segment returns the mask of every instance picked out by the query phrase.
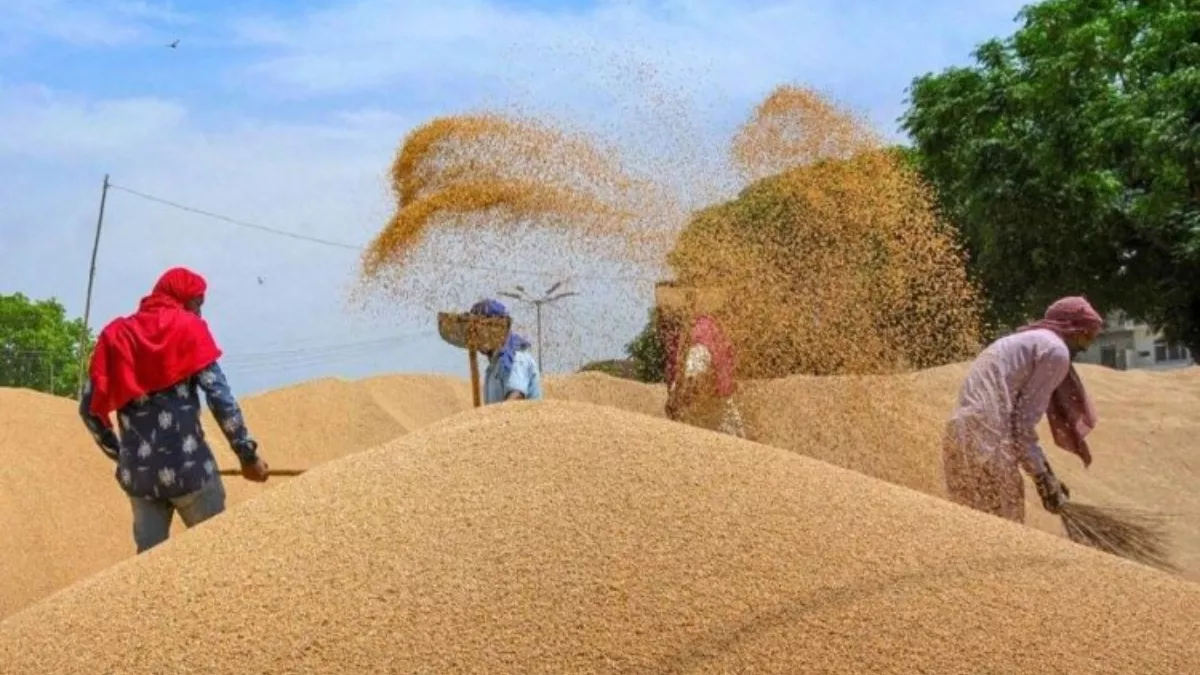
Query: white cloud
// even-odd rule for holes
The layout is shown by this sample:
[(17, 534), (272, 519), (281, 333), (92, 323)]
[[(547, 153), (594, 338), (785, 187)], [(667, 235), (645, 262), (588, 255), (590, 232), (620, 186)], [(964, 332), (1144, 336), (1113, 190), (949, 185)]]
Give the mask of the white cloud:
[(1011, 0), (971, 3), (937, 0), (890, 3), (837, 0), (756, 2), (741, 0), (659, 3), (601, 2), (589, 9), (553, 12), (507, 9), (482, 0), (445, 0), (436, 4), (403, 0), (358, 0), (283, 18), (260, 17), (234, 25), (240, 38), (267, 50), (267, 55), (246, 67), (247, 78), (266, 80), (273, 92), (315, 97), (355, 93), (430, 81), (529, 85), (532, 96), (565, 98), (591, 90), (628, 89), (631, 64), (652, 63), (663, 81), (688, 88), (706, 104), (725, 98), (741, 105), (757, 99), (780, 82), (798, 80), (835, 90), (852, 104), (870, 111), (875, 122), (892, 132), (904, 90), (913, 76), (964, 58), (977, 41), (1009, 28), (1020, 3)]
[(136, 153), (146, 149), (146, 144), (160, 142), (164, 136), (184, 130), (186, 111), (180, 104), (150, 96), (126, 99), (92, 101), (80, 96), (55, 91), (39, 86), (0, 88), (0, 128), (19, 132), (0, 134), (0, 155), (11, 154), (45, 159), (58, 158), (69, 160), (84, 156)]
[[(888, 130), (901, 109), (903, 90), (914, 75), (962, 60), (977, 41), (1008, 31), (1019, 2), (953, 3), (947, 0), (879, 7), (875, 2), (734, 2), (610, 3), (568, 11), (517, 10), (481, 0), (426, 2), (362, 0), (332, 4), (296, 16), (236, 18), (223, 36), (212, 17), (203, 19), (206, 38), (249, 49), (213, 54), (205, 72), (237, 74), (245, 109), (213, 92), (210, 80), (197, 81), (187, 100), (164, 96), (147, 84), (135, 95), (96, 95), (96, 84), (7, 83), (0, 92), (0, 174), (13, 177), (0, 184), (0, 293), (19, 289), (36, 296), (56, 295), (80, 313), (102, 174), (120, 185), (250, 222), (338, 241), (366, 242), (390, 214), (385, 172), (404, 133), (427, 117), (491, 105), (522, 105), (579, 120), (676, 172), (708, 171), (721, 161), (722, 142), (758, 98), (783, 80), (815, 83), (859, 108)], [(403, 348), (350, 347), (325, 352), (316, 347), (432, 328), (393, 312), (372, 325), (348, 318), (342, 295), (358, 264), (356, 253), (263, 234), (112, 191), (100, 257), (93, 325), (130, 310), (166, 266), (189, 263), (208, 275), (212, 289), (208, 313), (229, 353), (297, 349), (299, 356), (247, 357), (233, 373), (240, 392), (322, 374), (361, 374), (374, 370), (463, 370), (462, 355), (430, 338)], [(19, 18), (4, 28), (28, 42), (60, 39), (95, 46), (144, 39), (154, 22), (182, 20), (152, 3), (75, 4), (4, 0), (0, 20)], [(604, 282), (579, 281), (585, 295), (553, 313), (547, 329), (587, 359), (614, 357), (642, 320), (644, 306), (605, 306)], [(556, 324), (565, 314), (611, 335), (600, 345)], [(491, 284), (547, 281), (512, 275), (463, 291), (487, 294)], [(522, 328), (532, 330), (530, 316), (520, 315)], [(107, 59), (103, 50), (80, 58)]]
[(168, 4), (129, 0), (94, 0), (83, 2), (68, 0), (4, 0), (0, 5), (0, 53), (16, 54), (38, 41), (64, 42), (72, 45), (109, 47), (146, 41), (153, 34), (155, 24), (183, 25), (193, 20), (190, 16), (173, 10)]

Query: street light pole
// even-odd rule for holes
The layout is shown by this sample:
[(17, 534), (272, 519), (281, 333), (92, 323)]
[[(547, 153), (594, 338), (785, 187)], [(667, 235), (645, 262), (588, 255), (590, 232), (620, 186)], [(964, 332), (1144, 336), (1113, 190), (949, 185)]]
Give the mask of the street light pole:
[(543, 363), (542, 325), (542, 302), (534, 302), (536, 321), (536, 331), (537, 349), (538, 369), (540, 373), (544, 370)]
[(566, 282), (560, 281), (551, 286), (539, 297), (530, 296), (523, 286), (518, 285), (514, 286), (514, 291), (501, 291), (499, 295), (533, 305), (535, 309), (537, 352), (538, 367), (540, 373), (544, 371), (543, 360), (542, 327), (542, 307), (567, 297), (579, 295), (574, 291), (555, 292)]

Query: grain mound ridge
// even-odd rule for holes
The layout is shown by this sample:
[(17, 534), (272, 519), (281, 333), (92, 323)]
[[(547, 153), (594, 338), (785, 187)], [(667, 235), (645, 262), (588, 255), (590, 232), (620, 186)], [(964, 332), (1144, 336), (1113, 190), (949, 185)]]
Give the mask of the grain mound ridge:
[(582, 402), (608, 406), (622, 410), (659, 417), (663, 417), (666, 400), (666, 386), (645, 384), (597, 372), (584, 372), (565, 376), (549, 377), (546, 381), (546, 397), (552, 399)]
[[(0, 670), (6, 673), (129, 673), (470, 672), (1019, 673), (1044, 672), (1148, 675), (1193, 672), (1200, 666), (1199, 586), (908, 490), (780, 450), (615, 410), (576, 402), (507, 405), (458, 415), (378, 449), (333, 462), (134, 560), (127, 561), (0, 623)], [(1103, 616), (1084, 630), (1071, 630), (1080, 616)]]
[(405, 373), (371, 377), (358, 381), (356, 385), (367, 390), (377, 405), (408, 430), (420, 428), (456, 413), (470, 409), (473, 405), (469, 384), (465, 379), (446, 375)]
[[(388, 412), (361, 382), (328, 378), (307, 382), (245, 398), (242, 404), (251, 431), (258, 439), (271, 463), (277, 466), (293, 465), (303, 468), (341, 457), (348, 453), (380, 445), (414, 428), (406, 425)], [(211, 415), (205, 415), (206, 433), (217, 447), (225, 447), (224, 439)], [(233, 464), (233, 455), (226, 450), (225, 454)]]
[[(469, 383), (466, 379), (443, 375), (432, 375), (404, 373), (378, 376), (362, 380), (356, 383), (369, 391), (377, 404), (408, 429), (419, 428), (449, 416), (473, 408)], [(665, 389), (662, 385), (646, 384), (593, 372), (565, 375), (553, 375), (545, 377), (544, 392), (546, 399), (582, 401), (662, 417), (666, 398)]]

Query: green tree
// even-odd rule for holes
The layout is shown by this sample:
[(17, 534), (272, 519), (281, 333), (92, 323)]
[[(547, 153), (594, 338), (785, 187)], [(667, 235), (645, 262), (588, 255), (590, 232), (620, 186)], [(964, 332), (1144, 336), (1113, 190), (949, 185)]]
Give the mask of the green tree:
[(992, 323), (1009, 327), (1042, 310), (1054, 297), (1083, 293), (1102, 311), (1119, 309), (1148, 322), (1200, 353), (1200, 122), (1200, 6), (1193, 0), (1132, 1), (1128, 0), (1048, 0), (1022, 9), (1019, 29), (1009, 38), (988, 40), (973, 53), (975, 64), (914, 79), (902, 124), (913, 139), (921, 172), (936, 188), (943, 213), (959, 228), (970, 258), (970, 273), (986, 291)]
[(634, 376), (638, 381), (653, 383), (659, 383), (665, 380), (663, 349), (656, 326), (657, 322), (657, 310), (651, 309), (649, 313), (648, 322), (634, 339), (626, 345), (626, 352), (634, 367)]
[(77, 388), (81, 355), (91, 348), (93, 339), (90, 330), (85, 336), (82, 319), (69, 319), (63, 306), (55, 299), (34, 301), (19, 293), (0, 296), (0, 386), (27, 388), (62, 396), (74, 396)]
[(612, 359), (589, 362), (579, 368), (578, 372), (600, 372), (615, 377), (623, 379), (638, 380), (636, 364), (630, 359)]

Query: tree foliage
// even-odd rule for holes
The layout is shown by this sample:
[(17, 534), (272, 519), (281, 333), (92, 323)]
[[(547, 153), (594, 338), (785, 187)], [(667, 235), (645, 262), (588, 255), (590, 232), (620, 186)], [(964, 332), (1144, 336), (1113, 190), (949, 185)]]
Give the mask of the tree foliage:
[(643, 382), (660, 383), (665, 381), (665, 372), (664, 349), (657, 330), (657, 310), (652, 308), (649, 313), (648, 321), (641, 331), (631, 342), (626, 345), (626, 352), (634, 366), (634, 377)]
[(1009, 38), (985, 42), (974, 53), (975, 64), (916, 78), (902, 123), (915, 142), (920, 170), (937, 190), (943, 211), (960, 229), (970, 257), (970, 271), (987, 292), (991, 319), (1009, 326), (1039, 312), (1057, 296), (1082, 293), (1103, 311), (1119, 308), (1200, 350), (1200, 127), (1200, 6), (1193, 0), (1045, 0), (1020, 12), (1021, 27)]
[(34, 301), (19, 293), (0, 296), (0, 386), (27, 388), (62, 396), (74, 395), (78, 383), (80, 356), (92, 346), (92, 334), (84, 334), (82, 319), (69, 319), (63, 306), (55, 299)]
[(631, 359), (612, 359), (589, 362), (585, 364), (578, 369), (579, 373), (588, 372), (598, 372), (622, 379), (639, 380), (636, 364)]

